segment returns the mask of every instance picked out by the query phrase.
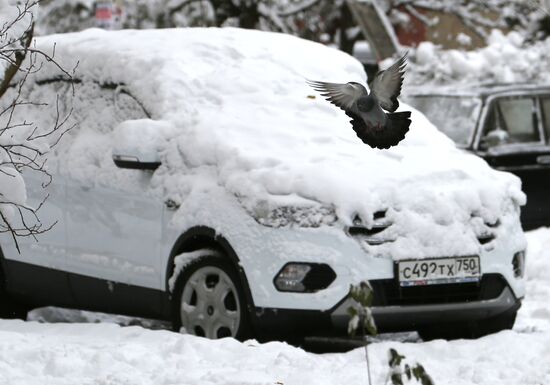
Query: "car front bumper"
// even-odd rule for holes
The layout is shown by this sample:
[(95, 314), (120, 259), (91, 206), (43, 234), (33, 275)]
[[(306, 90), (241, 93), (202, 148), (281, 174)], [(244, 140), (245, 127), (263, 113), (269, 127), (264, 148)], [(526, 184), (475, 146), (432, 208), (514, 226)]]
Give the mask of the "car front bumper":
[[(466, 302), (435, 304), (421, 304), (401, 306), (387, 306), (371, 308), (375, 321), (379, 330), (385, 332), (415, 330), (419, 327), (434, 324), (450, 322), (463, 322), (474, 321), (491, 318), (505, 312), (517, 310), (521, 305), (521, 300), (516, 298), (509, 287), (505, 287), (498, 297), (492, 299)], [(331, 323), (335, 330), (343, 331), (347, 329), (349, 318), (346, 310), (352, 305), (352, 301), (347, 297), (330, 315)]]
[[(401, 293), (398, 299), (392, 299), (387, 289), (382, 291), (383, 295), (375, 295), (374, 304), (371, 308), (378, 330), (384, 332), (412, 331), (427, 326), (450, 322), (467, 322), (487, 319), (509, 311), (516, 311), (521, 305), (521, 298), (517, 298), (510, 287), (500, 275), (493, 275), (479, 285), (479, 291), (476, 298), (472, 299), (471, 295), (465, 295), (462, 291), (462, 297), (452, 296), (448, 293), (443, 293), (439, 301), (434, 297), (426, 299), (431, 303), (422, 303), (426, 298), (415, 303), (405, 303), (416, 301)], [(346, 336), (349, 319), (348, 309), (352, 304), (352, 300), (346, 296), (335, 306), (331, 310), (324, 311), (289, 309), (257, 308), (252, 319), (258, 334), (274, 337), (294, 335), (299, 336)], [(442, 290), (436, 287), (434, 291)]]

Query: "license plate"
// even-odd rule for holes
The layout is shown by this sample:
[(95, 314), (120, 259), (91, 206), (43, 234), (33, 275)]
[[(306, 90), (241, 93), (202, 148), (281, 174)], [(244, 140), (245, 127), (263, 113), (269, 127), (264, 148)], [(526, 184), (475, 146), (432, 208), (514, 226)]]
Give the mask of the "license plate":
[(480, 265), (478, 256), (472, 256), (470, 257), (442, 258), (438, 259), (429, 259), (402, 261), (398, 263), (398, 274), (400, 286), (414, 286), (438, 284), (453, 283), (476, 282), (480, 280)]

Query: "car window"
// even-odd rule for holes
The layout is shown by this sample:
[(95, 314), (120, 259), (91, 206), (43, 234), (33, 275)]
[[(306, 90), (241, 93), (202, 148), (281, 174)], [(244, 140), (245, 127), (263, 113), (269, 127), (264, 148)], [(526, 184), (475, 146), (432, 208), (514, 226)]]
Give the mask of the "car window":
[(54, 149), (57, 155), (48, 159), (49, 165), (63, 175), (79, 181), (96, 180), (103, 176), (101, 169), (108, 166), (115, 167), (111, 157), (111, 144), (109, 135), (119, 123), (128, 120), (150, 118), (148, 113), (137, 99), (123, 85), (109, 84), (102, 84), (92, 81), (83, 81), (77, 80), (72, 83), (66, 80), (52, 79), (32, 84), (23, 96), (28, 100), (35, 100), (39, 102), (34, 105), (23, 105), (19, 112), (27, 120), (44, 129), (49, 129), (62, 122), (60, 133), (68, 129)]
[(481, 102), (478, 98), (461, 96), (416, 96), (406, 99), (410, 104), (425, 114), (430, 121), (441, 131), (459, 145), (464, 146), (469, 145), (478, 120)]
[[(22, 122), (27, 122), (23, 125), (36, 127), (38, 133), (51, 131), (57, 125), (61, 125), (65, 117), (64, 100), (64, 96), (68, 91), (66, 83), (57, 82), (40, 85), (33, 84), (29, 81), (22, 89), (15, 87), (10, 87), (2, 98), (0, 98), (0, 111), (8, 108), (13, 101), (17, 100), (18, 106), (13, 111), (14, 115), (11, 121)], [(68, 125), (61, 126), (58, 132)], [(50, 138), (55, 138), (54, 134)]]
[[(115, 167), (112, 161), (110, 136), (115, 128), (122, 122), (127, 120), (142, 119), (149, 117), (147, 113), (139, 102), (122, 85), (102, 84), (91, 81), (84, 81), (74, 85), (74, 97), (71, 92), (66, 99), (68, 108), (73, 108), (68, 121), (76, 126), (64, 137), (64, 143), (60, 143), (60, 148), (70, 147), (71, 151), (59, 158), (65, 158), (69, 162), (60, 165), (60, 170), (65, 170), (66, 175), (79, 182), (84, 183), (89, 180), (93, 180), (97, 183), (108, 185), (117, 183), (104, 178), (103, 170), (107, 167)], [(82, 163), (82, 168), (74, 167), (69, 161), (73, 163), (77, 160)]]
[(489, 108), (481, 142), (482, 147), (491, 147), (504, 144), (541, 142), (540, 133), (538, 127), (538, 122), (535, 98), (519, 96), (499, 98), (492, 102)]
[(78, 81), (74, 83), (64, 80), (55, 79), (37, 82), (21, 92), (23, 100), (37, 100), (34, 104), (25, 103), (17, 111), (26, 119), (48, 130), (57, 123), (63, 122), (63, 128), (72, 127), (67, 136), (82, 130), (91, 130), (104, 133), (112, 131), (119, 123), (126, 120), (148, 118), (149, 114), (135, 97), (121, 85), (106, 84), (106, 85), (91, 81)]
[(541, 106), (543, 118), (544, 123), (546, 132), (547, 138), (550, 138), (550, 96), (546, 96), (542, 98), (541, 99)]
[(111, 132), (117, 125), (123, 121), (131, 119), (140, 119), (148, 117), (146, 112), (136, 99), (129, 94), (123, 86), (109, 85), (104, 85), (94, 82), (89, 81), (85, 82), (74, 84), (74, 93), (69, 93), (65, 100), (67, 107), (72, 108), (71, 121), (77, 124), (76, 130), (91, 130), (103, 133)]

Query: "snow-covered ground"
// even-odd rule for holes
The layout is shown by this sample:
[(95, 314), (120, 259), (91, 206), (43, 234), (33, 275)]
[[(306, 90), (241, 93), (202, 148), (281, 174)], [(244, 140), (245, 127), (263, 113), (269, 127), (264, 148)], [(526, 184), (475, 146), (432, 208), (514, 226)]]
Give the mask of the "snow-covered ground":
[[(65, 385), (92, 384), (96, 385), (239, 384), (297, 384), (304, 385), (367, 384), (364, 351), (361, 347), (347, 353), (329, 354), (315, 354), (278, 342), (260, 344), (252, 340), (242, 343), (232, 339), (213, 341), (163, 330), (150, 330), (137, 326), (122, 327), (111, 322), (95, 323), (47, 323), (0, 320), (0, 385), (17, 385), (46, 384)], [(422, 363), (437, 385), (485, 384), (536, 385), (550, 384), (550, 312), (547, 307), (550, 296), (550, 229), (545, 228), (527, 233), (528, 242), (527, 295), (514, 329), (475, 340), (442, 341), (407, 343), (388, 340), (371, 344), (369, 350), (372, 365), (373, 383), (384, 384), (387, 376), (387, 352), (390, 347)], [(128, 324), (129, 317), (111, 317), (75, 312), (72, 320), (111, 321)], [(32, 313), (31, 317), (45, 319), (59, 317), (61, 313), (50, 309)]]

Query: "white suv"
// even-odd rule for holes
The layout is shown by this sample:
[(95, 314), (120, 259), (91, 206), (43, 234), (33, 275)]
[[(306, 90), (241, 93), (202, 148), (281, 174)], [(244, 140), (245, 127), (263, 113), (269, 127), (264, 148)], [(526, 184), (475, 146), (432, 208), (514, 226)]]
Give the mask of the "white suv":
[(363, 67), (354, 59), (339, 51), (283, 34), (215, 28), (109, 32), (98, 30), (39, 38), (38, 47), (47, 51), (56, 43), (55, 59), (68, 69), (79, 61), (75, 77), (68, 80), (49, 62), (28, 81), (23, 95), (33, 100), (55, 100), (57, 94), (59, 104), (22, 106), (21, 117), (45, 128), (61, 115), (75, 125), (47, 157), (53, 181), (44, 191), (39, 175), (25, 174), (31, 206), (50, 194), (39, 214), (43, 223), (58, 223), (36, 240), (20, 237), (21, 254), (5, 233), (0, 240), (4, 295), (31, 305), (55, 305), (174, 320), (175, 329), (212, 338), (345, 333), (349, 285), (368, 279), (375, 289), (373, 314), (381, 330), (419, 330), (423, 336), (475, 336), (511, 327), (524, 294), (523, 269), (525, 241), (519, 221), (519, 207), (525, 199), (516, 176), (491, 170), (483, 160), (459, 150), (414, 109), (410, 132), (399, 146), (387, 151), (368, 148), (354, 135), (345, 115), (308, 89), (305, 78), (342, 82), (364, 80)]

